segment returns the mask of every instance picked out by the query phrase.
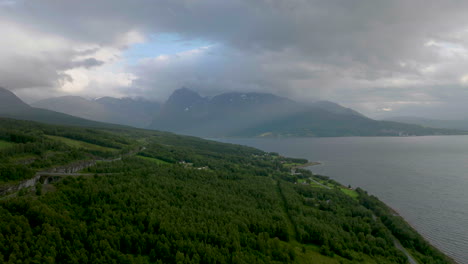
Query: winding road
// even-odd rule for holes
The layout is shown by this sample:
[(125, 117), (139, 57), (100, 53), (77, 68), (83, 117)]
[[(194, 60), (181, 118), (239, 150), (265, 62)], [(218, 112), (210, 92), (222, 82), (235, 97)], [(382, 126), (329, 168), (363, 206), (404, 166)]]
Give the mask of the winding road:
[(77, 173), (81, 170), (93, 166), (98, 162), (113, 162), (118, 161), (125, 157), (136, 155), (137, 153), (146, 149), (146, 147), (142, 146), (112, 159), (96, 159), (85, 161), (80, 161), (79, 160), (80, 164), (74, 163), (64, 166), (60, 166), (51, 168), (47, 171), (41, 171), (36, 173), (33, 178), (28, 179), (21, 182), (15, 185), (5, 186), (1, 186), (4, 187), (0, 189), (0, 195), (5, 196), (0, 199), (4, 199), (9, 197), (13, 197), (16, 193), (22, 189), (35, 186), (39, 182), (45, 182), (46, 184), (50, 182), (48, 178), (56, 177), (77, 176), (83, 176), (104, 175), (110, 175), (114, 173)]

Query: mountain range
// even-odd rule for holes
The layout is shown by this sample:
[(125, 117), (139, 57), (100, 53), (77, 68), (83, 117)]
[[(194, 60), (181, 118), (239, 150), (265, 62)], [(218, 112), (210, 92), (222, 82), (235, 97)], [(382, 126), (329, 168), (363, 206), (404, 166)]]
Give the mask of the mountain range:
[(384, 120), (399, 122), (403, 123), (416, 124), (427, 127), (440, 128), (451, 129), (468, 130), (468, 119), (454, 120), (445, 120), (425, 118), (417, 117), (404, 116), (401, 116), (397, 117), (391, 117)]
[(91, 100), (75, 96), (70, 96), (51, 98), (33, 103), (34, 108), (25, 103), (10, 91), (0, 88), (0, 116), (56, 124), (97, 127), (114, 126), (111, 123), (173, 132), (204, 137), (289, 137), (372, 136), (450, 135), (468, 133), (462, 130), (433, 128), (391, 121), (380, 121), (371, 119), (354, 110), (329, 101), (320, 101), (307, 104), (296, 102), (287, 98), (265, 93), (225, 93), (212, 97), (203, 97), (193, 90), (182, 88), (175, 91), (164, 104), (138, 99), (105, 97)]
[(80, 126), (87, 127), (116, 128), (121, 126), (112, 124), (94, 121), (50, 110), (32, 107), (24, 102), (9, 90), (0, 87), (0, 117), (14, 119), (35, 121), (50, 124), (63, 125)]
[(87, 119), (103, 122), (127, 125), (142, 128), (148, 127), (159, 110), (161, 105), (157, 102), (154, 102), (141, 99), (123, 98), (104, 97), (96, 99), (87, 99), (77, 96), (65, 96), (61, 97), (51, 98), (35, 102), (32, 106), (64, 113)]
[(332, 102), (322, 101), (309, 104), (299, 103), (286, 98), (264, 93), (226, 93), (212, 97), (203, 97), (190, 89), (182, 88), (174, 92), (165, 103), (151, 125), (151, 129), (166, 130), (178, 133), (206, 137), (270, 137), (285, 136), (308, 137), (345, 136), (400, 136), (417, 135), (456, 134), (465, 133), (457, 130), (434, 129), (420, 126), (389, 121), (379, 121), (371, 119), (354, 110), (344, 107)]

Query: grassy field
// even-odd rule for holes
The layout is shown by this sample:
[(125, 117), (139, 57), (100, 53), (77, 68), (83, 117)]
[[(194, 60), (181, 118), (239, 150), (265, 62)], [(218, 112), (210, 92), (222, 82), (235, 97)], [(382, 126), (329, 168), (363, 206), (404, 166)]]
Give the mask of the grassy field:
[(71, 139), (63, 137), (47, 135), (48, 138), (55, 140), (60, 141), (66, 144), (71, 147), (89, 149), (89, 150), (108, 151), (115, 151), (116, 149), (101, 146), (81, 141)]
[[(331, 188), (334, 188), (338, 185), (333, 184), (328, 181), (326, 181), (319, 179), (315, 179), (316, 181), (322, 184)], [(339, 185), (338, 187), (340, 187)]]
[(310, 184), (312, 187), (325, 188), (327, 188), (325, 186), (318, 184), (312, 181), (311, 180)]
[(338, 257), (331, 257), (325, 256), (319, 253), (319, 249), (317, 246), (313, 245), (303, 245), (295, 241), (291, 242), (290, 243), (294, 245), (294, 246), (298, 261), (297, 260), (298, 263), (315, 264), (340, 264), (340, 258)]
[(298, 163), (284, 163), (283, 166), (287, 168), (291, 168), (303, 165), (304, 164)]
[(1, 141), (0, 139), (0, 149), (2, 149), (10, 147), (14, 145), (14, 143), (7, 142), (5, 141)]
[(156, 158), (152, 158), (139, 155), (137, 157), (145, 160), (153, 162), (157, 164), (171, 164), (167, 162)]
[(355, 190), (350, 189), (343, 187), (341, 187), (340, 190), (347, 195), (353, 198), (354, 199), (358, 199), (359, 195)]
[[(333, 184), (328, 181), (316, 178), (315, 180), (320, 183), (331, 188), (333, 188), (337, 187), (345, 194), (356, 200), (358, 199), (359, 195), (355, 190), (351, 189), (348, 188), (342, 185), (337, 185)], [(325, 187), (318, 184), (312, 181), (311, 180), (310, 185), (314, 187), (318, 187), (325, 188)], [(305, 182), (304, 178), (303, 180), (302, 178), (302, 182)], [(300, 183), (301, 183), (299, 179), (298, 181)]]
[(305, 183), (308, 181), (305, 179), (298, 179), (297, 182), (300, 183)]

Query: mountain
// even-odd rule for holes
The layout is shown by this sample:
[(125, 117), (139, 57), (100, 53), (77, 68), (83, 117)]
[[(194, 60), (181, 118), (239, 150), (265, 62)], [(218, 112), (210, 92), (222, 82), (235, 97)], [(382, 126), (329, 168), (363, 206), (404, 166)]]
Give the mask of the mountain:
[(386, 120), (404, 123), (416, 124), (427, 127), (440, 128), (451, 129), (468, 130), (468, 119), (466, 120), (444, 120), (432, 119), (417, 117), (399, 116), (401, 117), (391, 117), (386, 119)]
[(32, 107), (25, 103), (12, 92), (4, 88), (0, 88), (0, 117), (41, 122), (50, 124), (78, 126), (110, 128), (116, 128), (120, 126), (98, 122), (85, 119), (49, 110)]
[(140, 127), (147, 127), (158, 112), (160, 107), (159, 103), (148, 101), (141, 99), (104, 97), (94, 100), (90, 100), (77, 96), (64, 96), (62, 97), (50, 98), (33, 103), (33, 106), (40, 108), (56, 111), (92, 120), (103, 122), (119, 124)]
[(336, 103), (328, 101), (319, 101), (314, 103), (311, 105), (315, 108), (319, 108), (336, 114), (349, 115), (354, 115), (358, 116), (365, 117), (365, 116), (358, 112), (352, 109), (348, 108), (346, 108)]
[(20, 99), (12, 92), (6, 89), (0, 87), (0, 112), (11, 112), (24, 110), (30, 108), (30, 106), (25, 103)]
[(160, 110), (160, 105), (158, 102), (141, 99), (123, 98), (104, 97), (94, 100), (109, 111), (111, 114), (108, 119), (99, 120), (114, 123), (128, 125), (141, 128), (148, 127), (154, 118), (154, 117)]
[(105, 107), (94, 101), (88, 100), (84, 98), (77, 96), (64, 96), (62, 97), (50, 98), (32, 103), (31, 105), (38, 108), (46, 109), (67, 114), (77, 116), (83, 118), (101, 121), (110, 115)]
[(184, 88), (175, 91), (163, 106), (159, 115), (157, 115), (150, 128), (170, 131), (193, 135), (206, 136), (221, 136), (230, 134), (234, 131), (238, 131), (249, 128), (259, 122), (284, 114), (284, 110), (279, 111), (278, 107), (294, 112), (294, 106), (293, 102), (287, 99), (268, 94), (256, 93), (228, 93), (219, 95), (212, 98), (205, 98), (188, 89)]
[(289, 136), (304, 137), (317, 136), (321, 137), (334, 136), (397, 136), (447, 134), (459, 134), (464, 132), (453, 130), (436, 129), (403, 123), (373, 120), (352, 109), (346, 108), (335, 103), (326, 101), (321, 101), (310, 104), (302, 104), (283, 97), (265, 93), (226, 93), (210, 98), (201, 96), (197, 93), (186, 88), (175, 91), (163, 106), (161, 111), (156, 117), (150, 127), (154, 129), (170, 131), (184, 134), (207, 137), (222, 137), (226, 136), (245, 137), (272, 136)]

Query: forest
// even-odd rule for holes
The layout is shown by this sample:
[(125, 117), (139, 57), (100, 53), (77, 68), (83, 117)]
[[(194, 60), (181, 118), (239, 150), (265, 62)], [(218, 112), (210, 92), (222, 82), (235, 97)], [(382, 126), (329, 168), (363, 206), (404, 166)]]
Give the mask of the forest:
[[(128, 128), (85, 128), (47, 125), (32, 122), (0, 119), (0, 173), (0, 186), (10, 186), (32, 177), (38, 172), (84, 160), (96, 160), (95, 164), (82, 169), (79, 175), (62, 177), (51, 183), (43, 183), (0, 197), (0, 262), (7, 263), (407, 263), (407, 257), (394, 246), (395, 238), (421, 263), (452, 263), (454, 262), (429, 244), (399, 216), (395, 215), (384, 203), (360, 189), (353, 190), (355, 197), (344, 191), (348, 188), (328, 178), (303, 170), (292, 173), (287, 164), (306, 163), (307, 160), (283, 157), (275, 153), (268, 153), (252, 148), (162, 132)], [(321, 182), (330, 188), (312, 184), (310, 178)]]

